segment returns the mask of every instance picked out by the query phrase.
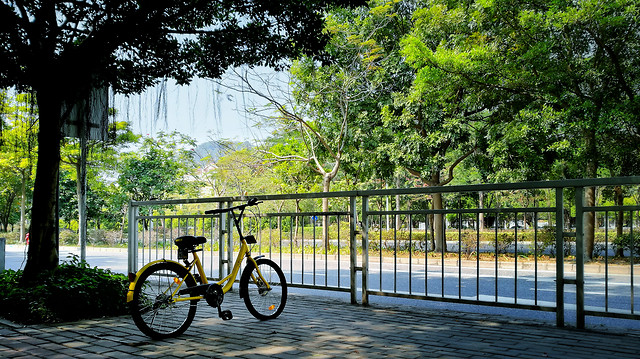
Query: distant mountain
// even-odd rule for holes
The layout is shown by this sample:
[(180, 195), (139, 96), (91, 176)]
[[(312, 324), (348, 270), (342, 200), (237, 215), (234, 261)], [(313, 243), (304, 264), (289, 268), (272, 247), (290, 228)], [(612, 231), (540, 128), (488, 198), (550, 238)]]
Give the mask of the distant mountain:
[(251, 143), (247, 141), (243, 142), (221, 141), (211, 141), (204, 143), (197, 146), (194, 151), (195, 151), (197, 158), (203, 161), (211, 161), (216, 162), (220, 158), (231, 152), (243, 149), (247, 149), (253, 147)]

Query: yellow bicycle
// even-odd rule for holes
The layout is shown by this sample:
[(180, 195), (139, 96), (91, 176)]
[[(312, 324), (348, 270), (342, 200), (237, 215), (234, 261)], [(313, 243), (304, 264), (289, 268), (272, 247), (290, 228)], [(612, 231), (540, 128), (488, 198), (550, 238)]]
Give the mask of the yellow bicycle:
[[(239, 281), (239, 293), (250, 313), (259, 320), (274, 319), (282, 313), (286, 304), (287, 296), (287, 284), (283, 272), (276, 263), (262, 256), (252, 257), (248, 245), (257, 243), (255, 237), (251, 235), (243, 236), (240, 225), (245, 208), (260, 204), (256, 199), (251, 199), (247, 203), (233, 207), (206, 211), (205, 214), (217, 214), (227, 212), (231, 214), (240, 239), (240, 249), (232, 271), (228, 276), (215, 283), (209, 283), (197, 253), (203, 250), (199, 245), (206, 243), (206, 237), (186, 236), (176, 238), (175, 243), (178, 248), (178, 259), (183, 261), (184, 265), (175, 261), (162, 259), (149, 263), (139, 270), (131, 282), (127, 298), (134, 323), (145, 334), (155, 339), (179, 336), (189, 327), (195, 315), (198, 302), (203, 298), (211, 306), (218, 309), (218, 315), (225, 321), (233, 318), (231, 311), (220, 309), (224, 296), (233, 286), (245, 257), (246, 264)], [(189, 252), (194, 259), (189, 260)]]

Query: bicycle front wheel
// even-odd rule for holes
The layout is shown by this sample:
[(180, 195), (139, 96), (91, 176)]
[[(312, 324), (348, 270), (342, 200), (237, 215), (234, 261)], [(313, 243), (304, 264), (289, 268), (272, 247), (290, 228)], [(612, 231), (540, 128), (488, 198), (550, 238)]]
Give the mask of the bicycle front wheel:
[(242, 274), (240, 282), (240, 290), (247, 308), (252, 315), (258, 319), (263, 320), (273, 319), (279, 316), (282, 312), (286, 304), (287, 296), (287, 285), (285, 277), (282, 271), (278, 265), (272, 261), (264, 258), (256, 260), (257, 268), (250, 262), (245, 268)]
[(180, 335), (189, 327), (195, 315), (198, 300), (183, 300), (191, 295), (187, 294), (180, 295), (179, 291), (196, 285), (195, 280), (186, 268), (175, 262), (159, 262), (148, 267), (140, 276), (134, 288), (133, 299), (130, 305), (131, 314), (135, 324), (143, 333), (155, 339), (161, 339)]

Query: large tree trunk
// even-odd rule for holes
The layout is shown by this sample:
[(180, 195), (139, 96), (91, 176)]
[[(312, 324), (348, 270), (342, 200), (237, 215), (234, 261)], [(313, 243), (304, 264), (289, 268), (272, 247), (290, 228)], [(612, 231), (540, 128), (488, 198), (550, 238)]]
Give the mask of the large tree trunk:
[[(583, 220), (585, 253), (585, 259), (589, 260), (593, 259), (593, 253), (595, 242), (595, 212), (585, 212), (583, 216)], [(585, 197), (585, 206), (595, 206), (595, 194), (596, 190), (595, 187), (589, 187), (585, 189), (584, 195)]]
[[(438, 252), (447, 251), (444, 232), (444, 218), (443, 214), (434, 214), (434, 220), (433, 225), (434, 231), (435, 251)], [(442, 210), (443, 208), (442, 193), (432, 193), (433, 203), (433, 210)], [(436, 186), (440, 185), (440, 174), (438, 170), (432, 174), (431, 180), (429, 184), (431, 186)]]
[(54, 95), (60, 89), (53, 89), (59, 84), (51, 84), (51, 90), (36, 89), (39, 112), (38, 157), (34, 187), (32, 217), (30, 229), (30, 241), (27, 259), (22, 279), (23, 283), (31, 281), (40, 273), (57, 267), (59, 258), (57, 238), (56, 207), (58, 178), (59, 172), (61, 132), (61, 115), (62, 101)]
[[(624, 212), (619, 210), (616, 214), (616, 238), (620, 238), (623, 234), (624, 216)], [(623, 206), (624, 202), (624, 199), (621, 186), (616, 186), (614, 190), (615, 192), (615, 197), (614, 201), (616, 206)], [(623, 246), (617, 246), (615, 255), (619, 257), (624, 257), (624, 250)]]
[[(444, 216), (441, 214), (434, 214), (434, 221), (433, 225), (434, 231), (435, 251), (438, 252), (446, 251), (446, 246), (444, 238)], [(439, 210), (443, 209), (442, 194), (440, 193), (435, 193), (432, 195), (433, 201), (433, 210)]]

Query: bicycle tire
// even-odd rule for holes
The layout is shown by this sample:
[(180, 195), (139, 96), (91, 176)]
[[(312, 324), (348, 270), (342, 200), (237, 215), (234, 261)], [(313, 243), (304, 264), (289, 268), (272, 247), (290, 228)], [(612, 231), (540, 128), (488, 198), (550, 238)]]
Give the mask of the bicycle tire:
[[(271, 290), (265, 291), (257, 273), (256, 269), (250, 261), (243, 271), (240, 282), (240, 289), (245, 305), (251, 314), (256, 318), (260, 320), (267, 320), (276, 318), (281, 314), (285, 307), (287, 299), (287, 285), (285, 277), (279, 266), (274, 262), (268, 259), (260, 258), (255, 261), (264, 279), (269, 283)], [(258, 278), (256, 281), (251, 278), (254, 273), (254, 278)]]
[[(159, 262), (148, 267), (140, 276), (136, 283), (130, 307), (131, 314), (134, 322), (141, 332), (154, 339), (163, 339), (180, 335), (189, 327), (195, 315), (198, 300), (172, 301), (178, 295), (171, 297), (178, 287), (184, 288), (195, 286), (196, 281), (186, 268), (175, 262)], [(182, 295), (187, 298), (190, 295)]]

